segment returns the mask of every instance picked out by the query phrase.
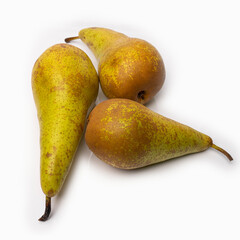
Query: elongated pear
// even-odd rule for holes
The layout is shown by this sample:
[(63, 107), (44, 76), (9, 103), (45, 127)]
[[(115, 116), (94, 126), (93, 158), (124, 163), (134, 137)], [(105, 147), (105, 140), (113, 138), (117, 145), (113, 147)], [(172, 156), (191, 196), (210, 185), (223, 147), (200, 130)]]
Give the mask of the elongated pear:
[(57, 44), (47, 49), (38, 59), (33, 67), (32, 76), (32, 89), (37, 111), (40, 128), (40, 137), (41, 159), (40, 164), (41, 186), (43, 191), (46, 196), (46, 207), (44, 215), (38, 220), (43, 221), (47, 220), (51, 210), (51, 198), (55, 196), (60, 190), (68, 173), (78, 145), (83, 133), (86, 115), (90, 106), (95, 100), (97, 96), (99, 83), (96, 71), (92, 63), (86, 54), (78, 48), (67, 44)]
[(162, 87), (165, 79), (165, 69), (163, 61), (157, 49), (149, 43), (143, 40), (129, 37), (121, 33), (109, 29), (92, 27), (84, 29), (79, 32), (79, 36), (65, 39), (66, 43), (75, 39), (80, 38), (92, 51), (99, 62), (98, 71), (101, 87), (105, 95), (109, 98), (127, 98), (138, 102), (144, 104), (151, 100), (159, 91)]
[(210, 137), (187, 126), (165, 117), (152, 111), (144, 106), (134, 101), (125, 99), (111, 99), (100, 103), (93, 109), (89, 116), (85, 136), (86, 143), (91, 151), (100, 159), (116, 168), (127, 169), (134, 169), (143, 167), (188, 154), (200, 152), (212, 147), (218, 150), (227, 156), (230, 161), (233, 158), (224, 150), (215, 145)]

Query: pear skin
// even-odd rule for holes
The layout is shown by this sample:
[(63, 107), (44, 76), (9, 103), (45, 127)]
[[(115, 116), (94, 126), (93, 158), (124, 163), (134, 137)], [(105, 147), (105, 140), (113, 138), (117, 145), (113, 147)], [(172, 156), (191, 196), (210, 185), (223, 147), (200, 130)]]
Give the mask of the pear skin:
[[(94, 54), (97, 60), (98, 59), (99, 60), (104, 53), (113, 45), (126, 41), (130, 38), (123, 34), (109, 29), (103, 28), (91, 27), (93, 28), (88, 28), (84, 29), (79, 32), (79, 36), (76, 38), (80, 38), (89, 48)], [(69, 40), (65, 39), (69, 42), (71, 38)]]
[(83, 133), (87, 112), (90, 106), (95, 100), (97, 96), (99, 83), (96, 71), (91, 61), (83, 51), (76, 47), (66, 44), (56, 44), (45, 51), (38, 59), (33, 67), (32, 76), (32, 89), (37, 111), (40, 128), (40, 145), (41, 155), (40, 166), (41, 186), (43, 191), (46, 196), (46, 210), (44, 215), (38, 220), (45, 221), (50, 213), (51, 209), (51, 198), (55, 196), (61, 189), (69, 170), (77, 148)]
[(134, 169), (143, 167), (185, 155), (200, 152), (212, 147), (222, 152), (231, 160), (233, 159), (227, 152), (213, 144), (212, 139), (208, 136), (192, 128), (165, 117), (152, 111), (144, 106), (134, 101), (126, 99), (111, 99), (102, 102), (93, 109), (89, 116), (85, 136), (86, 143), (91, 151), (100, 159), (116, 168), (127, 169)]
[(66, 43), (79, 37), (90, 48), (99, 62), (98, 71), (101, 87), (107, 98), (124, 98), (133, 100), (143, 104), (147, 103), (149, 101), (159, 92), (163, 85), (165, 78), (165, 67), (162, 58), (156, 48), (146, 41), (139, 39), (130, 37), (112, 30), (104, 28), (87, 28), (80, 31), (78, 37), (69, 38), (65, 39)]

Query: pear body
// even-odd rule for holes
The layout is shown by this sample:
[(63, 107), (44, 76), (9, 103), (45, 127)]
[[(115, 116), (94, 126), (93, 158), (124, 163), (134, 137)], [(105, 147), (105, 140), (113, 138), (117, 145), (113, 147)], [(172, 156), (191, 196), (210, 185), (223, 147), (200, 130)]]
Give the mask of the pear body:
[(192, 128), (165, 117), (152, 111), (141, 104), (131, 100), (123, 99), (110, 99), (99, 104), (93, 109), (89, 116), (87, 128), (86, 127), (85, 139), (87, 144), (90, 149), (98, 158), (115, 167), (125, 169), (132, 169), (139, 168), (164, 161), (181, 156), (202, 151), (212, 146), (212, 139), (208, 136), (195, 130)]
[(98, 70), (101, 87), (105, 95), (109, 98), (127, 98), (144, 104), (151, 100), (159, 91), (162, 87), (165, 79), (165, 69), (163, 61), (159, 53), (156, 48), (146, 41), (135, 38), (131, 38), (121, 33), (116, 32), (112, 30), (103, 28), (87, 28), (79, 31), (79, 36), (82, 41), (85, 42), (95, 55), (99, 62)]
[(40, 128), (40, 143), (41, 157), (40, 166), (41, 186), (43, 191), (47, 197), (53, 197), (60, 191), (70, 167), (79, 142), (82, 136), (87, 112), (91, 104), (95, 101), (98, 91), (99, 82), (96, 71), (89, 58), (83, 51), (76, 47), (65, 44), (57, 44), (46, 50), (38, 59), (33, 67), (32, 76), (32, 89), (37, 110)]

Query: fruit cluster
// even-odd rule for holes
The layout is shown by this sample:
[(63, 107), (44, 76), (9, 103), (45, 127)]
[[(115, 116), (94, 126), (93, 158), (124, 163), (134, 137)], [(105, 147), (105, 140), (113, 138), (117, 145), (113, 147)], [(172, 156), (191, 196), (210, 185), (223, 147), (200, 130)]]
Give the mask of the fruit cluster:
[(211, 146), (227, 156), (229, 160), (233, 159), (227, 152), (213, 143), (210, 137), (187, 126), (167, 118), (149, 109), (143, 105), (151, 100), (159, 91), (162, 87), (165, 79), (165, 69), (163, 61), (158, 51), (149, 43), (141, 39), (133, 38), (109, 29), (101, 28), (88, 28), (80, 31), (79, 36), (65, 39), (66, 43), (79, 38), (91, 49), (98, 61), (98, 75), (89, 57), (83, 51), (76, 47), (68, 44), (56, 44), (45, 51), (38, 59), (33, 67), (32, 78), (32, 89), (37, 110), (40, 128), (41, 163), (40, 168), (42, 189), (46, 197), (46, 205), (45, 212), (39, 220), (43, 221), (47, 220), (51, 211), (51, 199), (60, 191), (69, 170), (84, 129), (88, 110), (95, 101), (97, 96), (100, 82), (103, 93), (110, 99), (100, 103), (93, 109), (88, 118), (85, 136), (86, 143), (90, 149), (98, 158), (115, 167), (125, 169), (133, 169), (143, 167), (177, 157), (206, 150)]

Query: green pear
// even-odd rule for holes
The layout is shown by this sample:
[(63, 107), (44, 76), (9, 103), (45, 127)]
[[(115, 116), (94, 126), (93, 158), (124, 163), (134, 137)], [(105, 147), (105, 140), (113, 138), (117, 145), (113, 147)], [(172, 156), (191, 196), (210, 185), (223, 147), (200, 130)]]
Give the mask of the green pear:
[(165, 79), (165, 69), (163, 61), (157, 49), (149, 43), (143, 40), (129, 37), (121, 33), (105, 28), (97, 28), (93, 27), (84, 29), (79, 32), (79, 36), (65, 39), (66, 42), (79, 38), (90, 48), (98, 60), (99, 61), (98, 70), (100, 83), (104, 94), (109, 98), (127, 98), (138, 102), (144, 104), (151, 100), (159, 91), (162, 87)]
[(40, 140), (41, 160), (40, 166), (41, 186), (43, 191), (46, 196), (46, 207), (44, 215), (38, 220), (43, 221), (47, 220), (51, 210), (51, 198), (59, 192), (67, 175), (80, 140), (82, 136), (84, 128), (87, 113), (90, 106), (95, 100), (97, 96), (99, 84), (97, 73), (90, 59), (83, 51), (76, 47), (66, 44), (56, 44), (45, 51), (38, 59), (33, 67), (32, 76), (32, 89), (37, 111), (40, 128)]
[(165, 117), (152, 111), (146, 107), (134, 101), (126, 99), (112, 99), (101, 102), (93, 109), (89, 116), (85, 136), (86, 143), (91, 151), (100, 159), (116, 168), (127, 169), (134, 169), (165, 161), (170, 159), (189, 154), (203, 151), (211, 147), (215, 148), (223, 153), (232, 161), (232, 158), (226, 151), (216, 146), (210, 137), (187, 126)]

